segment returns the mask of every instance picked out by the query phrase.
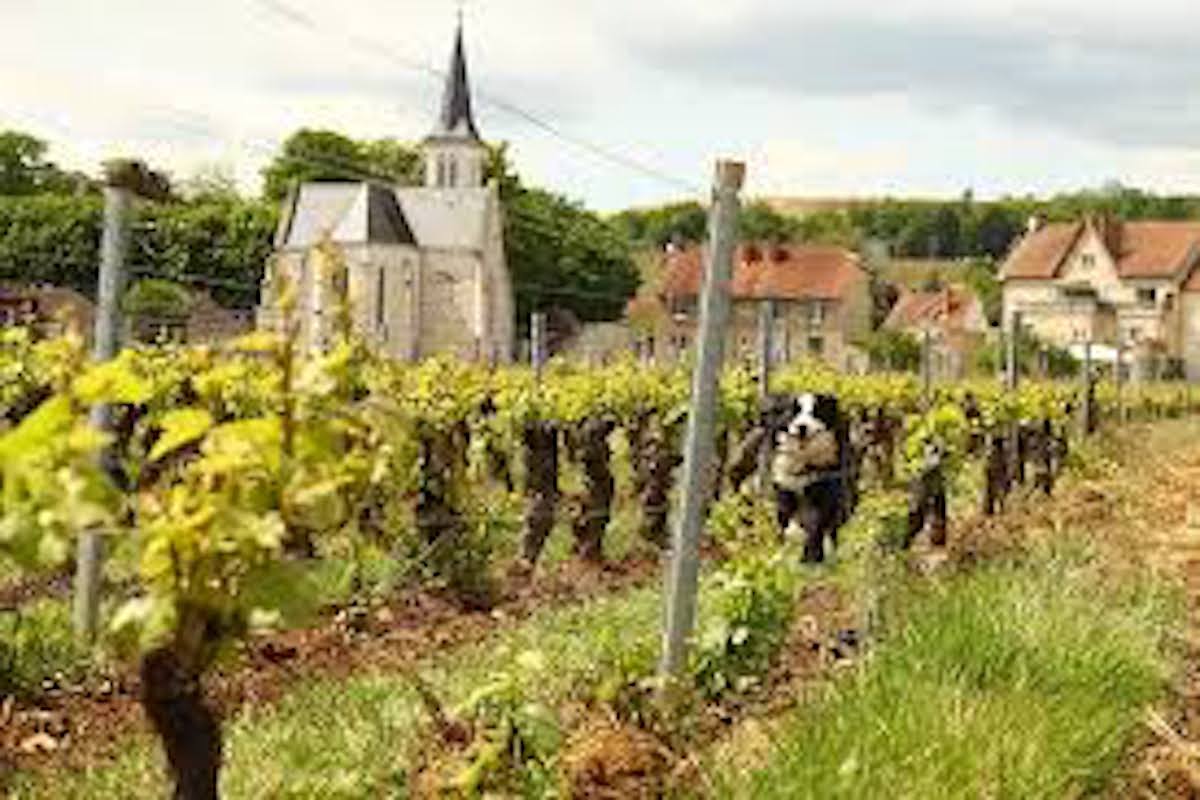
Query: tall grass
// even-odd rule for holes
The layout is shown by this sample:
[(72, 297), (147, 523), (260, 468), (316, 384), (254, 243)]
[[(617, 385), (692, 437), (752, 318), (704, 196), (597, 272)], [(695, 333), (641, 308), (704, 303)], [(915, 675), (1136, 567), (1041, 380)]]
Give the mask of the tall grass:
[(1078, 796), (1103, 787), (1119, 763), (1145, 707), (1156, 699), (1168, 679), (1169, 663), (1162, 647), (1164, 629), (1176, 616), (1175, 596), (1138, 579), (1119, 586), (1102, 586), (1086, 548), (1059, 548), (1023, 560), (900, 590), (890, 607), (898, 614), (887, 622), (884, 642), (854, 676), (839, 684), (821, 704), (801, 710), (781, 724), (771, 762), (754, 773), (728, 772), (723, 791), (727, 796), (765, 798), (1056, 798)]

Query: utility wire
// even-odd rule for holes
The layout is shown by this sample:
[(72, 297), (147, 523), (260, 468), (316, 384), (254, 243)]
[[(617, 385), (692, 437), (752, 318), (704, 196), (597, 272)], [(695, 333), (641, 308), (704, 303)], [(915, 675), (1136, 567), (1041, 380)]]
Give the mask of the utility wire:
[[(666, 171), (579, 136), (566, 132), (538, 115), (494, 94), (476, 89), (473, 94), (485, 103), (520, 119), (554, 138), (590, 154), (594, 157), (640, 174), (689, 193), (703, 195), (703, 191), (690, 181), (677, 177)], [(443, 80), (449, 76), (447, 72), (396, 52), (383, 42), (348, 32), (339, 32), (340, 38), (360, 49), (377, 55), (401, 67)], [(282, 0), (252, 0), (269, 13), (313, 34), (324, 35), (329, 29), (327, 25), (319, 24), (311, 15)]]

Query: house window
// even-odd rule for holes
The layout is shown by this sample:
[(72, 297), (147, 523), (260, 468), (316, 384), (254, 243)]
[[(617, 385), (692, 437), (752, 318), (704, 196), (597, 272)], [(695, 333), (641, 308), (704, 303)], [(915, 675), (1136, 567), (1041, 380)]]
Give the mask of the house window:
[(1092, 269), (1095, 266), (1096, 260), (1095, 254), (1090, 253), (1086, 253), (1081, 256), (1081, 264), (1083, 269), (1088, 270)]
[(817, 336), (812, 336), (808, 338), (808, 352), (812, 355), (819, 356), (823, 354), (824, 346), (824, 341), (823, 337)]
[(1156, 288), (1139, 288), (1137, 291), (1137, 300), (1140, 305), (1147, 306), (1151, 306), (1155, 305), (1157, 298)]
[(809, 323), (814, 326), (819, 326), (823, 324), (825, 320), (825, 309), (822, 303), (815, 302), (810, 305), (809, 312)]
[(453, 187), (457, 186), (458, 182), (458, 161), (452, 158), (448, 162), (448, 186)]

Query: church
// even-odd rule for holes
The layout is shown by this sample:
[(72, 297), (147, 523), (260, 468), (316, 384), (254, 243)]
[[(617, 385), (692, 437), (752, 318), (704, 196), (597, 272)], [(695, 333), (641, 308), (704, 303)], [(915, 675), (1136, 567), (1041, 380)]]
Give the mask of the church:
[[(356, 331), (382, 354), (405, 361), (445, 355), (500, 364), (512, 360), (515, 318), (511, 281), (506, 261), (501, 203), (497, 185), (483, 180), (487, 151), (474, 120), (461, 23), (456, 36), (440, 110), (433, 132), (422, 142), (424, 186), (410, 187), (373, 182), (309, 182), (296, 187), (285, 202), (264, 282), (258, 317), (260, 329), (283, 331), (278, 289), (286, 284), (296, 291), (296, 327), (302, 348), (321, 353), (330, 344), (341, 291), (347, 294)], [(330, 267), (335, 259), (344, 263), (345, 272)], [(335, 287), (337, 273), (345, 284)]]

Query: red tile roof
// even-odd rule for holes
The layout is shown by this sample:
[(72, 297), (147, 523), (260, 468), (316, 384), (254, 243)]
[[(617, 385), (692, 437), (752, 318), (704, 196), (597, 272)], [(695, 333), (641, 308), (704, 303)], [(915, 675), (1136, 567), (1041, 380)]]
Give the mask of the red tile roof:
[(1169, 277), (1179, 272), (1200, 245), (1200, 222), (1173, 222), (1144, 222), (1124, 224), (1120, 226), (1118, 263), (1120, 276), (1129, 278), (1150, 277)]
[(1049, 279), (1055, 276), (1059, 267), (1076, 241), (1083, 229), (1082, 223), (1057, 223), (1046, 225), (1031, 235), (1026, 236), (1020, 240), (1004, 265), (1002, 272), (1004, 279)]
[[(842, 248), (810, 245), (767, 245), (745, 244), (738, 248), (735, 257), (731, 294), (736, 299), (843, 300), (849, 290), (866, 277), (856, 255)], [(690, 297), (698, 295), (702, 282), (705, 249), (694, 247), (666, 255), (662, 294), (666, 297)]]
[(947, 331), (964, 331), (969, 327), (971, 311), (975, 311), (977, 321), (983, 314), (978, 300), (970, 291), (957, 287), (947, 287), (941, 290), (925, 292), (904, 291), (884, 323), (885, 328), (901, 330), (926, 325), (935, 326)]
[[(1145, 221), (1143, 222), (1110, 222), (1105, 243), (1117, 265), (1118, 275), (1123, 278), (1166, 278), (1174, 276), (1187, 265), (1190, 257), (1200, 246), (1200, 221)], [(1104, 227), (1103, 223), (1076, 222), (1049, 224), (1020, 240), (1003, 267), (1003, 277), (1011, 279), (1051, 279), (1057, 276), (1062, 263), (1079, 237), (1090, 225), (1098, 231)]]

